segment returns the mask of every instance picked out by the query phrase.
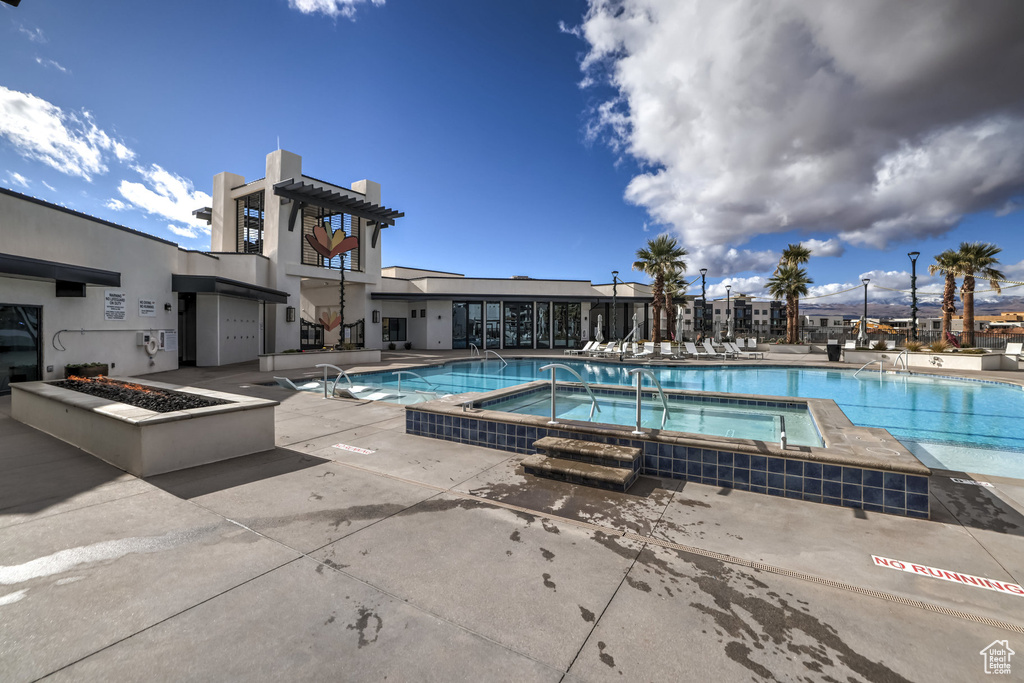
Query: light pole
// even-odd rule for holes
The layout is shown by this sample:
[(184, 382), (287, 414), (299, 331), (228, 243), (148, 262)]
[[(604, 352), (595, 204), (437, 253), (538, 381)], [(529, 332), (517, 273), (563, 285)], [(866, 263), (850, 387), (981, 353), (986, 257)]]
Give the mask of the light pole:
[(610, 341), (617, 341), (617, 276), (619, 271), (613, 269), (612, 273), (613, 277), (613, 286), (612, 317), (612, 327), (610, 336)]
[(704, 336), (705, 331), (706, 305), (706, 276), (708, 269), (703, 267), (700, 271), (702, 282), (702, 295), (701, 302), (702, 300), (700, 327), (700, 335)]
[(858, 336), (858, 342), (863, 342), (862, 345), (866, 346), (868, 341), (867, 334), (867, 303), (868, 299), (867, 294), (869, 278), (863, 278), (862, 281), (864, 285), (864, 305), (860, 328)]
[(731, 285), (726, 285), (727, 293), (726, 324), (727, 332), (727, 336), (731, 339), (733, 335), (733, 327), (731, 317)]
[(912, 266), (911, 286), (912, 290), (912, 305), (911, 312), (912, 316), (911, 327), (911, 338), (914, 342), (918, 340), (917, 321), (917, 314), (918, 310), (916, 292), (916, 262), (921, 252), (913, 251), (908, 253)]

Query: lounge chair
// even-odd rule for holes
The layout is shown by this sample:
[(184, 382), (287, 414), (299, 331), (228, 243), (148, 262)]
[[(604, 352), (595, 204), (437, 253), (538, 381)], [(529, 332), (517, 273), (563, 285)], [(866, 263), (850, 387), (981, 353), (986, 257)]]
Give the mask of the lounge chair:
[(844, 350), (856, 350), (856, 340), (846, 340), (844, 346)]
[(306, 382), (300, 385), (294, 384), (290, 379), (281, 377), (273, 377), (279, 386), (296, 391), (309, 391), (317, 389), (322, 389), (323, 385), (318, 381)]
[(693, 342), (684, 342), (684, 346), (688, 355), (695, 358), (699, 358), (703, 356), (708, 356), (712, 354), (698, 350)]
[(673, 359), (677, 357), (673, 352), (671, 342), (667, 341), (662, 341), (660, 344), (660, 353), (663, 358), (668, 358)]
[(737, 337), (735, 341), (736, 342), (732, 342), (732, 345), (737, 348), (742, 350), (744, 348), (745, 344), (743, 338), (739, 337)]
[(749, 338), (748, 337), (747, 344), (748, 348), (752, 349), (756, 349), (758, 345), (757, 339), (753, 337)]
[(563, 355), (578, 355), (587, 353), (600, 343), (596, 341), (589, 341), (580, 349), (568, 349), (563, 352)]
[(710, 340), (705, 340), (703, 344), (705, 349), (710, 356), (715, 357), (720, 357), (727, 359), (735, 354), (731, 350), (718, 351), (712, 347)]
[(724, 344), (728, 350), (738, 357), (741, 358), (753, 359), (757, 358), (764, 359), (764, 353), (756, 351), (744, 351), (736, 345), (738, 344), (725, 342)]
[(586, 353), (592, 356), (598, 356), (604, 354), (614, 346), (614, 342), (609, 342), (602, 347), (600, 343), (593, 345)]
[(635, 358), (640, 358), (654, 355), (654, 342), (643, 342), (643, 347), (635, 352), (633, 356)]
[(617, 343), (611, 342), (603, 349), (597, 350), (595, 354), (602, 357), (616, 356), (624, 352), (624, 347), (620, 347)]
[(1019, 360), (1024, 356), (1024, 343), (1018, 342), (1014, 342), (1012, 343), (1007, 343), (1006, 347), (1004, 351), (1004, 355)]
[(886, 340), (885, 343), (886, 347), (885, 345), (886, 350), (895, 350), (896, 348), (896, 342), (891, 340)]

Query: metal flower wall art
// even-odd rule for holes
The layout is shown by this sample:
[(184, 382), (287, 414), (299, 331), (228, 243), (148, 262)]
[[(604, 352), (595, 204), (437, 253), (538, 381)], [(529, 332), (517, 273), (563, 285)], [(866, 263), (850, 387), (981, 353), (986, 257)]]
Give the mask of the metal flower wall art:
[(340, 314), (329, 310), (320, 315), (319, 321), (327, 331), (331, 331), (339, 326), (341, 322)]
[(320, 255), (329, 260), (339, 255), (358, 247), (359, 242), (357, 236), (346, 236), (343, 229), (339, 229), (329, 232), (323, 224), (317, 224), (313, 229), (312, 234), (306, 234), (305, 238), (313, 249)]

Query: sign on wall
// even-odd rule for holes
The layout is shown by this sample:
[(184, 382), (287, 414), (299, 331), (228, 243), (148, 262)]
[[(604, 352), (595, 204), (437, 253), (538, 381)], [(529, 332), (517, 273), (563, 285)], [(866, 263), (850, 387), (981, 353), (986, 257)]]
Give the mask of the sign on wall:
[(139, 317), (156, 317), (156, 302), (152, 300), (139, 299)]
[(166, 331), (162, 331), (163, 343), (163, 350), (168, 351), (178, 351), (178, 331), (168, 330)]
[(104, 319), (108, 321), (121, 321), (126, 320), (126, 295), (123, 291), (111, 290), (105, 290), (104, 307)]

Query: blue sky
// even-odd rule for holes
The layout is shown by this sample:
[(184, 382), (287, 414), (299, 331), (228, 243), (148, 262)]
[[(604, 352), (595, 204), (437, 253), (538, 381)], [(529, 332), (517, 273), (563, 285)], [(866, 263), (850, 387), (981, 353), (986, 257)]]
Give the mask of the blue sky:
[[(1009, 279), (1024, 280), (1021, 198), (1024, 185), (1024, 114), (1018, 70), (1024, 31), (1005, 31), (1018, 10), (993, 0), (965, 24), (960, 0), (909, 3), (916, 14), (819, 9), (829, 3), (534, 0), (520, 3), (303, 0), (149, 3), (24, 0), (18, 8), (0, 5), (0, 185), (200, 249), (210, 247), (202, 224), (188, 222), (220, 170), (260, 178), (266, 154), (278, 146), (302, 155), (307, 174), (344, 184), (364, 177), (382, 183), (384, 204), (407, 213), (385, 236), (384, 263), (454, 271), (481, 277), (531, 276), (608, 282), (612, 270), (643, 282), (630, 268), (636, 249), (662, 231), (676, 235), (690, 250), (690, 273), (708, 266), (712, 295), (732, 289), (758, 293), (787, 242), (808, 241), (815, 255), (808, 267), (818, 295), (848, 289), (865, 276), (890, 289), (909, 288), (909, 250), (920, 250), (919, 281), (925, 292), (939, 287), (925, 272), (931, 256), (962, 241), (995, 241)], [(898, 52), (884, 35), (910, 25), (919, 34)], [(872, 299), (903, 301), (904, 296), (879, 288)], [(856, 304), (860, 291), (820, 300)]]

